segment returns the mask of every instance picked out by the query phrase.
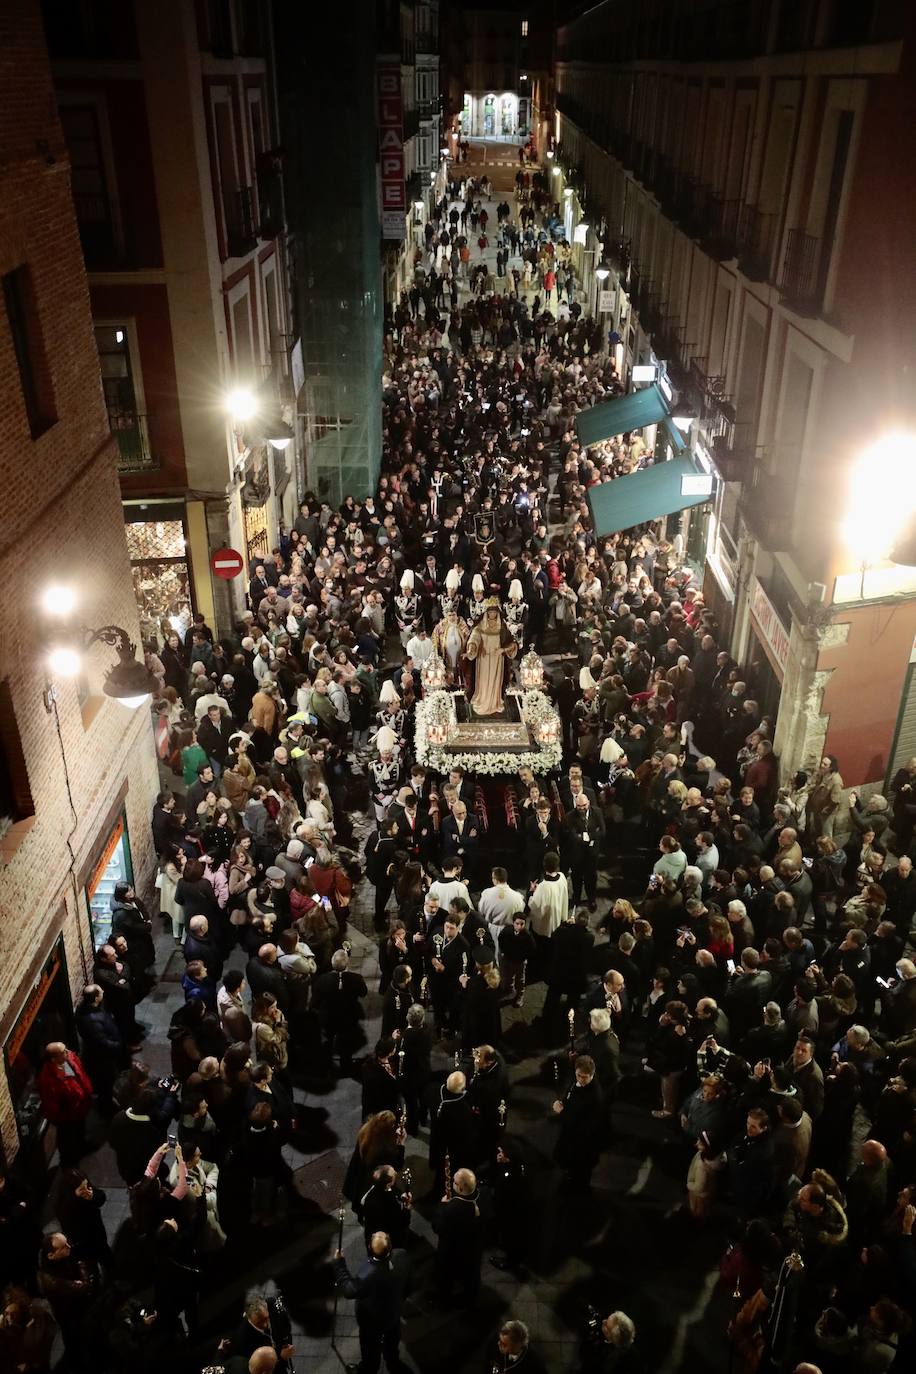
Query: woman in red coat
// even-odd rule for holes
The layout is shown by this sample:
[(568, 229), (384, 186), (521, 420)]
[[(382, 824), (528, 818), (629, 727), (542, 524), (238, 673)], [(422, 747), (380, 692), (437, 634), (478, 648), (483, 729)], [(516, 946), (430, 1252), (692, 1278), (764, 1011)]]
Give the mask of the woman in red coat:
[(85, 1153), (85, 1121), (91, 1108), (93, 1089), (92, 1084), (78, 1056), (61, 1042), (50, 1042), (45, 1049), (45, 1062), (37, 1078), (37, 1086), (45, 1118), (56, 1127), (61, 1164), (66, 1167), (77, 1162)]

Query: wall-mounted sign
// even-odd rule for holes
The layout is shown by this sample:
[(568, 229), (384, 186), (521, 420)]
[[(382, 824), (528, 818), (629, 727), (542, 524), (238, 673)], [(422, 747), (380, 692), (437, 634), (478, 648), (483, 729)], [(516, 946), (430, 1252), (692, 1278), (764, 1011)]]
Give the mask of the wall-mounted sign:
[(652, 383), (656, 381), (658, 372), (658, 367), (654, 364), (635, 364), (632, 370), (632, 380), (634, 384), (647, 383)]
[(711, 496), (713, 488), (713, 477), (705, 473), (683, 474), (681, 480), (681, 495), (686, 497)]
[(403, 240), (406, 236), (406, 214), (407, 210), (400, 64), (386, 63), (377, 65), (377, 111), (381, 197), (381, 216), (382, 238), (389, 240)]
[(755, 578), (753, 582), (750, 608), (758, 633), (779, 671), (784, 674), (788, 663), (790, 638), (789, 632), (783, 624), (759, 581)]

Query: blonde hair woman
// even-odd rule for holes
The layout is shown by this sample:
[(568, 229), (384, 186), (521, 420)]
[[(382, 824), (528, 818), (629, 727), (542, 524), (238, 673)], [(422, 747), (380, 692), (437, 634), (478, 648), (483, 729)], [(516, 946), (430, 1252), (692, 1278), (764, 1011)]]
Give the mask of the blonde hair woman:
[(277, 1073), (282, 1074), (286, 1069), (288, 1062), (288, 1049), (289, 1029), (285, 1018), (273, 994), (265, 992), (258, 995), (253, 1002), (251, 1016), (253, 1025), (256, 1056), (259, 1063), (266, 1063)]

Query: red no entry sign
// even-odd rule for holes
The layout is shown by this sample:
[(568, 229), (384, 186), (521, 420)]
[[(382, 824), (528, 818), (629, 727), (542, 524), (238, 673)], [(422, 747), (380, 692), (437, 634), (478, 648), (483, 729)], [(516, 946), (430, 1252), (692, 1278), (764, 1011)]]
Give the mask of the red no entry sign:
[(224, 547), (215, 551), (211, 556), (210, 563), (211, 569), (216, 576), (227, 580), (235, 577), (242, 572), (244, 564), (241, 554), (229, 547)]

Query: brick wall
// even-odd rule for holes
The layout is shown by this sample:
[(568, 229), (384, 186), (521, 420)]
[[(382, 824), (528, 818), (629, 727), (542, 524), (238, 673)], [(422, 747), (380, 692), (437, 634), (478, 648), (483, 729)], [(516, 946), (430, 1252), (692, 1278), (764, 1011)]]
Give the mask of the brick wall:
[[(0, 844), (0, 1024), (6, 1036), (32, 986), (31, 972), (62, 930), (72, 993), (85, 982), (92, 954), (83, 876), (105, 838), (108, 821), (122, 795), (138, 889), (149, 893), (154, 869), (148, 817), (158, 784), (149, 715), (101, 697), (102, 674), (115, 660), (103, 645), (90, 651), (86, 672), (95, 699), (81, 711), (73, 682), (59, 682), (58, 717), (45, 711), (41, 695), (46, 683), (40, 594), (49, 582), (67, 582), (78, 592), (80, 620), (94, 627), (114, 622), (139, 637), (112, 438), (107, 429), (85, 276), (70, 195), (69, 170), (60, 132), (37, 5), (28, 0), (6, 0), (0, 22), (0, 274), (27, 263), (32, 274), (45, 351), (52, 376), (57, 420), (36, 442), (30, 436), (6, 314), (0, 303), (0, 528), (0, 678), (8, 681), (34, 805), (34, 820)], [(7, 1081), (0, 1068), (0, 1142), (8, 1158), (18, 1145)]]

